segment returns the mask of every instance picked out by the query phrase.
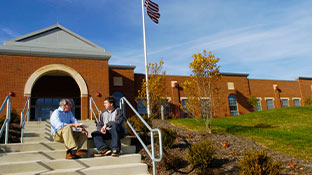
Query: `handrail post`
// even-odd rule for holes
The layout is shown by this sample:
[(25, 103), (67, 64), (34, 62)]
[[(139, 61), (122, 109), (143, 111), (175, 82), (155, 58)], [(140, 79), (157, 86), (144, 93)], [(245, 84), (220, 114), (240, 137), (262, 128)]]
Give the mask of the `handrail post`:
[(90, 105), (90, 116), (91, 120), (90, 118), (91, 121), (93, 117), (92, 114), (92, 100), (91, 102), (92, 97), (91, 96), (89, 101)]
[[(153, 175), (156, 175), (156, 162), (160, 162), (162, 159), (162, 146), (161, 133), (159, 129), (152, 129), (142, 117), (134, 108), (130, 103), (125, 97), (122, 97), (120, 100), (120, 107), (123, 112), (123, 116), (126, 120), (128, 125), (141, 144), (149, 156), (152, 160), (153, 170)], [(152, 154), (149, 150), (140, 137), (131, 124), (127, 119), (125, 115), (125, 103), (129, 104), (128, 105), (137, 116), (149, 130), (151, 133), (151, 144)], [(159, 149), (160, 153), (159, 158), (155, 158), (154, 143), (154, 131), (157, 131), (159, 136)]]
[(20, 139), (22, 144), (23, 142), (24, 132), (24, 128), (27, 120), (28, 123), (30, 115), (29, 113), (30, 111), (30, 97), (27, 97), (23, 111), (21, 113), (21, 120), (20, 124), (21, 128), (21, 137)]
[(9, 120), (6, 122), (6, 126), (5, 139), (5, 144), (8, 144), (9, 128), (9, 125), (11, 117), (11, 102), (10, 98), (8, 98), (7, 105), (6, 118)]
[[(97, 123), (98, 121), (98, 117), (100, 117), (101, 112), (98, 108), (95, 102), (91, 96), (89, 101), (90, 103), (90, 107), (89, 105), (90, 109), (91, 120), (93, 120), (93, 114)], [(98, 113), (98, 116), (96, 115), (92, 107), (92, 104), (94, 104), (94, 106), (96, 109)]]
[[(20, 123), (21, 129), (21, 139), (20, 137), (21, 143), (23, 143), (24, 129), (24, 114), (22, 110), (21, 115), (21, 119)], [(27, 101), (26, 102), (27, 104)]]
[(151, 132), (151, 142), (152, 156), (153, 171), (153, 174), (156, 175), (156, 164), (155, 160), (154, 145), (154, 134), (152, 130)]

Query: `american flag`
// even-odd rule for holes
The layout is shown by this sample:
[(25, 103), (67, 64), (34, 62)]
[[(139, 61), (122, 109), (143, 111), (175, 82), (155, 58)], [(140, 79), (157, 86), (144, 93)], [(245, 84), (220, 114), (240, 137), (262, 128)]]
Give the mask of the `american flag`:
[(158, 20), (160, 16), (159, 12), (159, 8), (158, 4), (155, 3), (150, 0), (145, 0), (144, 6), (149, 17), (150, 17), (157, 25), (159, 21)]

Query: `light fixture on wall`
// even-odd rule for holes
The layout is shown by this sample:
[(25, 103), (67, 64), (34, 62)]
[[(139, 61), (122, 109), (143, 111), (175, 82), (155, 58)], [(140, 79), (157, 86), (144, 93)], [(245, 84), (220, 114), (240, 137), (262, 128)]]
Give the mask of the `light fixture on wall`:
[(171, 81), (171, 85), (172, 87), (176, 87), (176, 89), (179, 85), (177, 81)]
[(10, 95), (8, 96), (15, 97), (15, 93), (11, 91), (7, 94)]
[(96, 95), (97, 97), (101, 97), (103, 95), (99, 92), (97, 92)]

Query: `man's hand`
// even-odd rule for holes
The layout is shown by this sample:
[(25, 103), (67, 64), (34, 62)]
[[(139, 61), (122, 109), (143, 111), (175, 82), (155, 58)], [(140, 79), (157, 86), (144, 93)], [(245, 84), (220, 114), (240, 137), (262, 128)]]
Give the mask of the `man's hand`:
[(101, 133), (105, 134), (106, 132), (106, 125), (104, 125), (101, 129)]
[(81, 132), (87, 137), (88, 137), (88, 131), (83, 128)]
[(81, 128), (81, 123), (74, 123), (70, 124), (67, 124), (73, 127), (79, 128), (80, 126)]

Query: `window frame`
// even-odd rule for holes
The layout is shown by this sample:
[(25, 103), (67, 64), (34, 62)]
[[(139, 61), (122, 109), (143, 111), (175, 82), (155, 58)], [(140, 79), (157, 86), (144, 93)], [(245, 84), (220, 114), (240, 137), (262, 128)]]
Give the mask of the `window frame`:
[(275, 109), (275, 103), (274, 105), (275, 100), (274, 97), (265, 97), (265, 100), (267, 108), (265, 109), (269, 110), (271, 109), (269, 109), (268, 109), (268, 105), (267, 100), (272, 100), (273, 108), (272, 109)]

